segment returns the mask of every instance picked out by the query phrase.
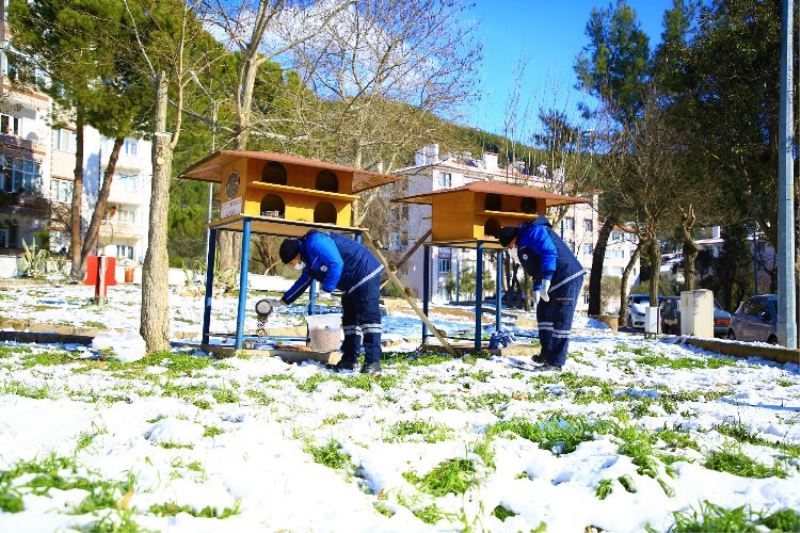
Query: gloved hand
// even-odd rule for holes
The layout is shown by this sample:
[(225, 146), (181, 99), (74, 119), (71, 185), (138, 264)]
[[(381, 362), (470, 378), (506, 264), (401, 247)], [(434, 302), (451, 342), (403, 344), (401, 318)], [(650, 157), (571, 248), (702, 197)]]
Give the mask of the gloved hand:
[(549, 302), (550, 298), (549, 296), (549, 292), (551, 281), (543, 278), (541, 286), (541, 298), (543, 302)]
[(284, 306), (285, 304), (282, 299), (270, 299), (268, 300), (273, 309)]
[(534, 307), (537, 306), (541, 297), (541, 291), (539, 290), (534, 290), (533, 297), (533, 303)]

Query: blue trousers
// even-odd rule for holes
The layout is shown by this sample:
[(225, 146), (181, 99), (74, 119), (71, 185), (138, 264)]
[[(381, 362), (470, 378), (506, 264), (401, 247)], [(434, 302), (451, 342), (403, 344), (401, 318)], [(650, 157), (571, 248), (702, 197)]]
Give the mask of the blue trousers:
[(578, 298), (583, 282), (583, 275), (549, 292), (550, 298), (549, 302), (539, 301), (537, 307), (537, 318), (539, 334), (539, 338), (541, 345), (541, 359), (547, 364), (559, 366), (563, 366), (566, 361), (573, 319)]
[(381, 277), (375, 276), (358, 287), (351, 293), (347, 293), (342, 296), (342, 320), (345, 337), (341, 348), (343, 361), (351, 363), (355, 362), (363, 342), (366, 363), (372, 363), (379, 362), (382, 354), (381, 343), (382, 328), (379, 298)]

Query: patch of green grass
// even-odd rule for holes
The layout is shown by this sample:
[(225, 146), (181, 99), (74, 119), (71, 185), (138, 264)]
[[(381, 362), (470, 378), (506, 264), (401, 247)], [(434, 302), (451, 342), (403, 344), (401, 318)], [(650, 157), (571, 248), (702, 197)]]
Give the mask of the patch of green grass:
[(755, 461), (745, 454), (738, 448), (713, 450), (706, 458), (704, 465), (707, 468), (722, 472), (727, 472), (741, 477), (756, 478), (760, 479), (770, 477), (787, 478), (787, 473), (777, 462), (773, 467), (768, 467)]
[(468, 408), (471, 409), (476, 409), (487, 408), (492, 411), (496, 412), (500, 410), (501, 407), (507, 404), (511, 401), (511, 396), (498, 392), (489, 393), (478, 395), (471, 395), (464, 398)]
[(317, 391), (319, 385), (330, 378), (330, 376), (323, 373), (319, 372), (307, 378), (304, 382), (296, 384), (299, 391), (308, 393), (312, 393)]
[(344, 401), (345, 402), (353, 402), (359, 399), (357, 398), (359, 397), (355, 396), (348, 395), (341, 393), (337, 393), (331, 396), (332, 401), (340, 402)]
[(609, 433), (612, 424), (601, 420), (589, 421), (586, 417), (566, 415), (563, 416), (555, 416), (534, 422), (525, 419), (517, 418), (499, 422), (490, 428), (488, 432), (491, 435), (501, 435), (506, 432), (510, 432), (536, 443), (542, 448), (557, 454), (573, 452), (579, 443), (595, 439), (595, 435)]
[(502, 505), (497, 505), (491, 513), (500, 520), (504, 522), (506, 519), (518, 515), (516, 513), (506, 507)]
[(106, 324), (102, 323), (103, 322), (91, 321), (87, 321), (83, 322), (84, 326), (97, 329), (100, 330), (106, 330), (107, 328)]
[(212, 394), (213, 398), (219, 403), (239, 403), (240, 399), (239, 397), (233, 390), (225, 388), (226, 389), (218, 389), (213, 391)]
[(440, 463), (429, 472), (421, 477), (413, 472), (406, 472), (402, 474), (404, 479), (422, 491), (437, 497), (451, 493), (462, 494), (471, 487), (477, 485), (476, 470), (474, 464), (469, 459), (450, 459)]
[(19, 381), (13, 380), (0, 386), (0, 394), (8, 394), (35, 399), (47, 399), (51, 388), (47, 384), (37, 387), (26, 385)]
[(0, 345), (0, 358), (9, 358), (15, 355), (24, 354), (28, 354), (32, 352), (32, 350), (29, 346), (13, 345)]
[(648, 431), (632, 426), (618, 428), (615, 432), (615, 436), (622, 440), (618, 449), (618, 453), (631, 457), (633, 464), (639, 468), (637, 470), (640, 475), (646, 475), (655, 479), (658, 475), (658, 463), (653, 446), (657, 440), (655, 435)]
[(323, 446), (314, 446), (308, 443), (304, 450), (312, 456), (315, 462), (333, 469), (343, 469), (352, 467), (349, 455), (343, 452), (340, 443), (334, 440), (331, 440)]
[(269, 374), (261, 377), (260, 380), (263, 383), (273, 383), (283, 381), (292, 381), (292, 376), (285, 374)]
[(701, 504), (699, 509), (692, 508), (688, 511), (674, 513), (675, 524), (669, 530), (674, 533), (715, 532), (721, 531), (730, 532), (756, 532), (757, 530), (753, 522), (752, 513), (743, 506), (729, 510), (706, 501)]
[(736, 361), (730, 358), (716, 357), (697, 358), (691, 357), (683, 357), (673, 358), (657, 353), (649, 348), (638, 348), (632, 351), (637, 355), (635, 362), (641, 365), (662, 367), (666, 367), (674, 370), (685, 369), (717, 369), (723, 367), (732, 366), (736, 366)]
[(191, 402), (197, 399), (198, 396), (205, 394), (208, 390), (208, 385), (204, 383), (191, 384), (189, 385), (178, 384), (168, 380), (162, 387), (162, 396), (173, 397), (179, 398)]
[(393, 375), (387, 375), (373, 376), (366, 374), (357, 374), (350, 376), (335, 376), (335, 379), (344, 384), (345, 386), (366, 391), (371, 391), (373, 384), (377, 384), (384, 390), (388, 390), (397, 385), (397, 377)]
[(29, 368), (35, 366), (50, 366), (63, 364), (73, 362), (73, 359), (68, 352), (61, 350), (48, 350), (50, 351), (32, 352), (22, 358), (21, 363), (22, 368)]
[(784, 387), (789, 387), (793, 385), (793, 382), (787, 379), (780, 379), (775, 383), (779, 386)]
[(208, 410), (211, 409), (211, 404), (207, 399), (201, 398), (199, 399), (194, 400), (190, 403), (200, 409)]
[(221, 510), (216, 507), (207, 506), (199, 510), (189, 505), (179, 505), (174, 502), (169, 502), (162, 504), (154, 504), (149, 507), (148, 512), (157, 516), (174, 516), (183, 512), (195, 517), (204, 518), (208, 518), (225, 519), (231, 516), (237, 515), (241, 512), (239, 500), (233, 507), (225, 507)]
[(245, 395), (255, 400), (258, 405), (265, 406), (270, 404), (274, 402), (275, 400), (264, 392), (252, 389), (248, 389), (245, 391)]
[(613, 479), (602, 479), (599, 483), (595, 493), (598, 499), (603, 500), (610, 495), (613, 491)]
[(666, 444), (668, 448), (673, 449), (679, 448), (684, 449), (690, 448), (698, 451), (700, 450), (699, 443), (691, 437), (690, 433), (691, 432), (672, 428), (674, 429), (664, 429), (657, 432), (657, 436)]
[(401, 421), (391, 426), (388, 431), (387, 441), (392, 442), (401, 441), (410, 436), (419, 436), (424, 442), (431, 443), (443, 441), (450, 437), (452, 432), (448, 427), (428, 421), (416, 419), (418, 420)]
[(161, 448), (168, 449), (193, 449), (193, 445), (189, 444), (179, 443), (170, 441), (160, 442), (159, 444)]
[(224, 429), (214, 426), (205, 426), (203, 437), (213, 437), (221, 435), (225, 433)]
[(476, 380), (480, 382), (485, 383), (493, 376), (493, 372), (489, 370), (481, 370), (471, 375)]
[(339, 413), (333, 416), (323, 419), (321, 426), (325, 426), (330, 425), (334, 425), (340, 422), (349, 418), (347, 414), (343, 413)]
[(398, 493), (397, 497), (398, 503), (409, 509), (415, 516), (425, 523), (431, 525), (435, 524), (441, 520), (453, 520), (455, 515), (445, 512), (435, 504), (431, 504), (424, 507), (420, 506), (418, 497), (408, 497)]
[(163, 366), (168, 369), (165, 375), (172, 377), (191, 376), (213, 364), (213, 359), (209, 357), (193, 355), (189, 353), (162, 351), (158, 351), (149, 354), (140, 360), (132, 363), (117, 363), (125, 367), (144, 368), (151, 366)]
[(426, 366), (435, 365), (451, 361), (453, 361), (453, 357), (451, 355), (444, 353), (426, 353), (416, 357), (408, 359), (409, 366)]
[(0, 484), (0, 511), (7, 513), (18, 513), (24, 511), (24, 505), (23, 500), (19, 492), (12, 488), (11, 488), (9, 484), (3, 483), (5, 484)]
[(392, 517), (395, 513), (390, 509), (383, 502), (377, 501), (379, 502), (373, 502), (373, 505), (377, 512), (387, 517)]
[(768, 527), (771, 531), (794, 532), (800, 531), (800, 513), (792, 509), (787, 508), (776, 512), (767, 516), (763, 516), (758, 519), (758, 524)]
[(636, 485), (632, 477), (628, 473), (618, 477), (618, 480), (625, 490), (630, 493), (636, 493), (637, 489)]
[(780, 450), (786, 455), (790, 457), (800, 458), (800, 445), (792, 444), (785, 442), (775, 442), (759, 437), (738, 419), (736, 422), (727, 421), (714, 427), (715, 430), (721, 434), (732, 438), (741, 443), (749, 443), (755, 445), (764, 446)]
[(483, 462), (487, 467), (493, 469), (495, 468), (494, 453), (494, 447), (492, 444), (492, 439), (490, 435), (485, 435), (483, 439), (478, 441), (473, 445), (472, 450)]

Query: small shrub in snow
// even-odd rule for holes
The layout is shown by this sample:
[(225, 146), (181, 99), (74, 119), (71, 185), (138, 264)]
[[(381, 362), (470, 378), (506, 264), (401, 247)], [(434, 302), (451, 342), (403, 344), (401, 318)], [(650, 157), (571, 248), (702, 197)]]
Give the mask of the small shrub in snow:
[(764, 526), (772, 531), (800, 531), (800, 514), (790, 509), (781, 510), (768, 515), (754, 511), (744, 505), (730, 510), (704, 500), (698, 509), (692, 508), (687, 511), (682, 511), (674, 513), (675, 524), (668, 530), (673, 533), (706, 532), (726, 531), (731, 532), (754, 532), (762, 530)]
[(437, 497), (451, 493), (462, 494), (471, 487), (477, 485), (476, 470), (474, 464), (469, 459), (450, 459), (438, 464), (435, 468), (423, 476), (419, 476), (413, 472), (404, 472), (402, 477), (422, 491)]
[(603, 500), (613, 492), (613, 479), (602, 479), (599, 483), (595, 493), (598, 499)]
[(507, 518), (512, 517), (518, 515), (511, 510), (502, 505), (497, 505), (491, 513), (501, 521), (505, 521)]
[(753, 460), (739, 449), (734, 447), (726, 449), (713, 450), (706, 458), (704, 465), (707, 468), (722, 472), (727, 472), (741, 477), (758, 478), (778, 477), (783, 478), (787, 478), (787, 472), (777, 463), (771, 467), (766, 466)]
[(310, 444), (306, 445), (305, 451), (311, 455), (315, 462), (333, 469), (344, 469), (352, 466), (349, 455), (343, 452), (340, 444), (336, 440), (332, 440), (323, 446), (314, 446)]
[(386, 440), (390, 442), (404, 441), (406, 437), (415, 436), (419, 436), (424, 442), (431, 443), (443, 441), (450, 437), (452, 432), (448, 427), (428, 421), (422, 420), (410, 420), (398, 422), (389, 428)]

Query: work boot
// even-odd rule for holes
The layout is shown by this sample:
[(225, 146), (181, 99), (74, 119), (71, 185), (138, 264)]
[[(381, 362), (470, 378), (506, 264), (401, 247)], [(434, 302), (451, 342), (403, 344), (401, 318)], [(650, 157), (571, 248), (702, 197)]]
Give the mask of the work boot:
[(534, 364), (542, 365), (547, 363), (546, 358), (540, 353), (532, 356), (531, 359)]
[(330, 366), (332, 370), (337, 372), (350, 371), (355, 371), (357, 367), (357, 362), (353, 359), (343, 358), (334, 365)]
[(531, 370), (537, 372), (551, 372), (560, 373), (562, 370), (562, 366), (544, 362), (546, 363)]
[(375, 362), (371, 363), (365, 362), (361, 369), (361, 374), (369, 374), (375, 376), (380, 375), (382, 371), (382, 366), (381, 368), (380, 362)]

